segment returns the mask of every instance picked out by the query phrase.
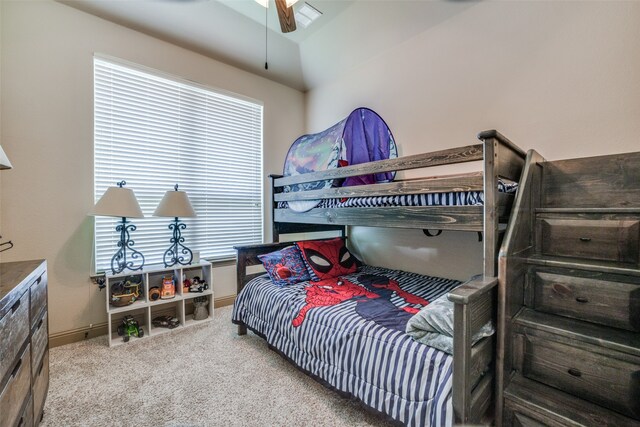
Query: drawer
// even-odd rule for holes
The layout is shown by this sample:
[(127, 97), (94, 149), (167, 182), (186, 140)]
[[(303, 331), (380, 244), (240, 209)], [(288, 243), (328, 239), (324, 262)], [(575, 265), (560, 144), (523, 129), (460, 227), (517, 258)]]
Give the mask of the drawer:
[(640, 281), (635, 278), (584, 272), (551, 270), (532, 270), (529, 274), (530, 285), (533, 296), (533, 307), (537, 310), (605, 325), (633, 331), (640, 331)]
[(41, 419), (47, 394), (49, 383), (49, 353), (47, 349), (44, 355), (41, 362), (35, 371), (36, 373), (33, 384), (33, 408), (34, 420), (39, 421)]
[(538, 218), (538, 237), (539, 247), (543, 255), (572, 257), (634, 264), (638, 264), (640, 260), (640, 221), (636, 219), (580, 219), (558, 218)]
[(559, 427), (640, 427), (640, 422), (603, 407), (594, 404), (545, 385), (539, 382), (524, 378), (519, 375), (514, 375), (504, 392), (504, 406), (502, 423), (503, 427), (519, 426), (536, 427), (540, 426)]
[(532, 418), (531, 414), (526, 415), (520, 411), (516, 410), (512, 410), (508, 400), (506, 402), (504, 413), (504, 420), (503, 425), (507, 426), (516, 427), (545, 427), (549, 425), (549, 423), (542, 422), (539, 415), (532, 415), (539, 419)]
[(522, 375), (550, 386), (634, 418), (640, 421), (640, 360), (621, 355), (619, 359), (602, 354), (599, 347), (584, 344), (579, 346), (557, 342), (539, 337), (519, 335), (523, 343)]
[(31, 341), (32, 355), (32, 368), (33, 370), (32, 375), (35, 377), (39, 362), (41, 360), (48, 343), (48, 333), (47, 310), (41, 316), (39, 321), (36, 324), (32, 333)]
[(15, 302), (12, 307), (0, 321), (0, 390), (3, 385), (3, 381), (11, 368), (12, 364), (23, 344), (29, 335), (29, 293), (25, 292), (20, 299)]
[(39, 321), (41, 312), (44, 310), (47, 304), (47, 273), (45, 272), (30, 286), (31, 302), (31, 327), (35, 326), (36, 322)]
[(11, 364), (11, 372), (8, 380), (4, 388), (0, 394), (0, 414), (3, 414), (0, 418), (0, 427), (13, 427), (22, 413), (21, 410), (25, 401), (29, 396), (31, 382), (30, 351), (30, 345), (28, 344), (15, 363)]
[(16, 427), (30, 427), (34, 425), (33, 420), (33, 405), (32, 398), (29, 399), (20, 417), (17, 422)]

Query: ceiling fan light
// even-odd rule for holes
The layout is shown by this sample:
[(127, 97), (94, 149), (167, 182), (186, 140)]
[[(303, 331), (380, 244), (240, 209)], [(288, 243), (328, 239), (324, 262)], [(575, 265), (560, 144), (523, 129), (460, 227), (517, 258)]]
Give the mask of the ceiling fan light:
[(255, 0), (257, 3), (266, 8), (270, 7), (269, 6), (269, 0)]
[(307, 28), (308, 26), (322, 15), (322, 13), (314, 7), (309, 4), (305, 2), (295, 13), (295, 18), (297, 23), (301, 25), (303, 28)]
[(295, 16), (297, 24), (304, 28), (306, 28), (313, 22), (307, 16), (299, 14), (295, 14), (297, 15)]

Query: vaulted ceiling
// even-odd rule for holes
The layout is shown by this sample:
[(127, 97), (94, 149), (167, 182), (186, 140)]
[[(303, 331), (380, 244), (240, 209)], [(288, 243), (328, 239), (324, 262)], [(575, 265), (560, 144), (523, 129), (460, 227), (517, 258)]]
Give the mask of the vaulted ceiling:
[[(302, 91), (317, 87), (330, 81), (343, 71), (365, 62), (378, 54), (442, 22), (474, 4), (470, 1), (410, 0), (306, 0), (324, 15), (305, 29), (299, 25), (295, 33), (281, 34), (273, 1), (268, 11), (253, 0), (131, 0), (125, 1), (103, 0), (58, 0), (69, 6), (195, 51), (202, 54)], [(301, 7), (305, 0), (300, 0), (293, 9)], [(269, 69), (264, 69), (267, 60)], [(265, 20), (269, 26), (265, 30)]]

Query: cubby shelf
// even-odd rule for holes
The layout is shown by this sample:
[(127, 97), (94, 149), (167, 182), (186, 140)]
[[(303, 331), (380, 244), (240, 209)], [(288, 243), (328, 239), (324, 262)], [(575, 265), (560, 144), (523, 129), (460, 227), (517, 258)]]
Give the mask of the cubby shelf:
[[(117, 329), (125, 315), (132, 315), (144, 331), (143, 338), (131, 337), (128, 344), (166, 333), (182, 330), (186, 327), (197, 325), (213, 319), (213, 311), (214, 293), (212, 287), (212, 265), (208, 262), (203, 261), (185, 266), (177, 266), (166, 268), (156, 265), (149, 266), (137, 271), (127, 271), (117, 274), (106, 274), (106, 308), (108, 320), (108, 340), (109, 346), (125, 344), (123, 337), (117, 335)], [(133, 303), (122, 307), (117, 307), (110, 304), (110, 290), (113, 283), (124, 279), (129, 276), (142, 276), (142, 293), (139, 299)], [(176, 289), (174, 298), (151, 301), (148, 298), (150, 287), (161, 286), (162, 278), (168, 275), (173, 277)], [(206, 319), (197, 321), (193, 319), (193, 314), (189, 312), (193, 307), (192, 300), (203, 295), (208, 299), (207, 309), (209, 314)], [(183, 292), (183, 280), (185, 276), (190, 279), (197, 276), (205, 280), (209, 285), (209, 289), (202, 292)], [(177, 318), (179, 322), (179, 326), (172, 329), (152, 326), (152, 319), (162, 314), (167, 314)]]

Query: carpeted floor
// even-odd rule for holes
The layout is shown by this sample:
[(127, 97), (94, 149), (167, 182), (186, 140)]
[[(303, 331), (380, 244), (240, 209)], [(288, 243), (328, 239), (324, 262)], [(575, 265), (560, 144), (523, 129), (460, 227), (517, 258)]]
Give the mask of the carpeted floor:
[(43, 423), (47, 427), (70, 426), (368, 426), (390, 426), (384, 419), (368, 413), (359, 403), (345, 399), (306, 376), (276, 353), (268, 349), (265, 341), (251, 333), (242, 337), (236, 336), (236, 327), (230, 323), (231, 307), (216, 309), (214, 320), (205, 324), (112, 348), (107, 347), (106, 336), (51, 349), (50, 356), (50, 386)]

